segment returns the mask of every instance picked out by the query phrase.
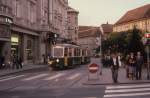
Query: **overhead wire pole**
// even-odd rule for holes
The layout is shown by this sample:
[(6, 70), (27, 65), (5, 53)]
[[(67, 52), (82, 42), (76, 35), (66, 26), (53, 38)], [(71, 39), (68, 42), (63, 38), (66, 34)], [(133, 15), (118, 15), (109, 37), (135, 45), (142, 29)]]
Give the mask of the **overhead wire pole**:
[[(150, 64), (150, 59), (149, 52), (150, 54), (149, 47), (149, 43), (146, 44), (148, 44), (147, 47), (147, 78), (149, 81), (150, 77), (150, 65), (149, 62)], [(148, 32), (147, 27), (147, 20), (146, 23), (146, 32)], [(149, 39), (149, 35), (148, 33), (148, 38), (147, 43)]]
[(100, 65), (101, 63), (100, 68), (100, 75), (102, 75), (102, 66), (103, 68), (102, 61), (102, 36), (104, 33), (102, 28), (101, 25), (99, 29), (100, 31), (99, 44), (100, 50), (99, 55), (100, 53)]

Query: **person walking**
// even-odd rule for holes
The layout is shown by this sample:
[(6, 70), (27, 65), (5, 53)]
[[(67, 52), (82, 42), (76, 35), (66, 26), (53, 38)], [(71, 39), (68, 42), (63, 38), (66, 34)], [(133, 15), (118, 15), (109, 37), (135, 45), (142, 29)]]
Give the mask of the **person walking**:
[(118, 57), (119, 68), (120, 67), (122, 67), (122, 58), (121, 53), (118, 53), (117, 57)]
[(0, 70), (2, 67), (2, 56), (0, 56)]
[(132, 81), (135, 75), (135, 67), (136, 59), (133, 53), (134, 52), (131, 52), (128, 60), (129, 64), (129, 79), (132, 79)]
[(144, 62), (143, 57), (141, 54), (141, 52), (137, 52), (136, 61), (136, 78), (137, 80), (141, 79), (142, 66)]
[(12, 67), (14, 70), (14, 68), (18, 69), (18, 59), (16, 55), (13, 55), (13, 59), (12, 57), (13, 61)]
[(22, 68), (23, 67), (22, 63), (22, 59), (23, 58), (19, 57), (18, 62), (18, 68)]
[(114, 53), (112, 53), (112, 56), (110, 60), (111, 67), (112, 73), (112, 78), (114, 83), (118, 83), (118, 75), (119, 63), (117, 55)]
[(126, 77), (129, 78), (129, 59), (130, 55), (128, 54), (125, 59), (125, 63), (126, 67), (125, 65), (126, 71)]

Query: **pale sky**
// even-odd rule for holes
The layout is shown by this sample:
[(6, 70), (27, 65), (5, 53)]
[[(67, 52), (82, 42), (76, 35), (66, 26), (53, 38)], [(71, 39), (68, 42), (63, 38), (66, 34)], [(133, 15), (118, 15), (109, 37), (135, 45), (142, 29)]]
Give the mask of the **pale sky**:
[(89, 25), (98, 26), (104, 23), (107, 23), (107, 21), (110, 23), (114, 24), (119, 19), (129, 10), (142, 6), (148, 4), (150, 4), (150, 0), (69, 0), (69, 5), (79, 11), (79, 25)]

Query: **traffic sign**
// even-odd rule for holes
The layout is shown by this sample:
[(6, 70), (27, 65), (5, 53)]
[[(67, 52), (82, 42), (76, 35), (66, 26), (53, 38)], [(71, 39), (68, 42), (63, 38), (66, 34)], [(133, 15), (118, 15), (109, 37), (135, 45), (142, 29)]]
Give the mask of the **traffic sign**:
[(145, 35), (145, 38), (150, 38), (150, 33), (145, 33), (144, 37)]
[(94, 63), (93, 62), (90, 66), (89, 64), (89, 72), (94, 73), (96, 73), (98, 70), (98, 65)]

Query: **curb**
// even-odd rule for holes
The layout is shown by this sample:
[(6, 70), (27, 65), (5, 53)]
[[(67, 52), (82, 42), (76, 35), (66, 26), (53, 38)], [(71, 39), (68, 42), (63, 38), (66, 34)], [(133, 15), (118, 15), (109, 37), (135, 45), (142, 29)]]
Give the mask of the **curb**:
[(141, 82), (143, 81), (139, 82), (126, 82), (122, 83), (124, 82), (120, 83), (121, 82), (117, 83), (81, 83), (84, 85), (114, 85), (127, 84), (137, 84), (150, 83), (150, 80), (146, 80), (148, 81), (145, 81)]
[(14, 74), (25, 71), (29, 70), (42, 68), (47, 67), (46, 65), (41, 66), (43, 65), (40, 66), (39, 64), (40, 67), (34, 67), (25, 69), (17, 70), (12, 72), (4, 73), (6, 74), (1, 74), (0, 77), (6, 76), (9, 75)]

